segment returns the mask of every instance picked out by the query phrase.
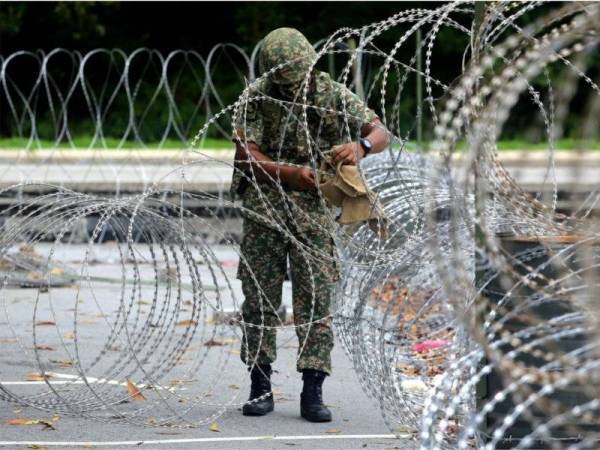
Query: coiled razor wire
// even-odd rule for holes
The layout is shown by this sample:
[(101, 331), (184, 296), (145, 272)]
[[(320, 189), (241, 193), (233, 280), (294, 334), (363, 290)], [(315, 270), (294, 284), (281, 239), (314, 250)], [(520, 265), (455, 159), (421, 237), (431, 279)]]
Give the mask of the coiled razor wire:
[[(167, 192), (156, 179), (141, 195), (94, 197), (56, 186), (21, 184), (4, 189), (1, 196), (18, 197), (26, 186), (44, 193), (8, 208), (0, 245), (3, 283), (4, 347), (28, 359), (44, 384), (25, 394), (0, 384), (0, 398), (15, 403), (107, 421), (119, 420), (143, 426), (189, 427), (206, 423), (245, 401), (245, 394), (227, 387), (247, 382), (238, 357), (244, 323), (239, 316), (225, 316), (225, 304), (237, 310), (242, 299), (219, 252), (229, 251), (244, 263), (235, 239), (214, 211), (201, 216), (184, 207), (188, 200), (209, 200), (252, 217), (286, 235), (308, 264), (314, 257), (342, 267), (332, 317), (338, 337), (352, 361), (364, 389), (378, 402), (387, 425), (395, 433), (413, 432), (423, 449), (511, 448), (594, 449), (599, 442), (598, 344), (598, 223), (593, 214), (599, 195), (597, 178), (580, 206), (572, 214), (558, 213), (559, 171), (553, 150), (555, 100), (552, 74), (570, 70), (593, 96), (600, 93), (593, 76), (571, 61), (580, 55), (593, 55), (597, 47), (600, 11), (597, 3), (498, 2), (480, 5), (460, 0), (434, 9), (410, 9), (359, 29), (342, 28), (317, 46), (319, 60), (333, 53), (348, 56), (338, 81), (346, 85), (356, 84), (356, 62), (368, 60), (371, 69), (364, 99), (376, 109), (392, 140), (388, 149), (361, 162), (361, 174), (382, 203), (390, 233), (384, 240), (364, 225), (340, 227), (333, 209), (326, 230), (332, 229), (338, 252), (334, 257), (294, 236), (287, 227), (300, 214), (278, 180), (272, 180), (288, 209), (275, 209), (263, 194), (261, 211), (250, 211), (224, 196), (191, 188), (193, 170), (238, 169), (197, 150), (169, 176), (179, 181)], [(538, 109), (548, 141), (548, 166), (543, 178), (552, 191), (549, 199), (528, 193), (499, 161), (496, 144), (516, 105), (529, 100)], [(213, 128), (229, 134), (222, 121), (239, 124), (249, 103), (263, 100), (283, 107), (305, 132), (315, 170), (319, 159), (327, 157), (308, 130), (310, 72), (294, 101), (284, 101), (256, 91), (258, 83), (294, 60), (254, 77), (255, 52), (245, 59), (251, 76), (238, 101), (225, 106), (211, 81), (207, 58), (203, 94), (208, 118), (190, 145), (194, 149)], [(417, 120), (405, 125), (399, 106), (402, 95), (411, 95), (408, 81), (421, 76), (428, 96), (418, 110), (434, 123), (435, 147), (429, 154), (409, 145)], [(435, 45), (445, 27), (464, 33), (469, 41), (463, 61), (456, 61), (455, 80), (448, 85), (432, 76)], [(418, 29), (423, 31), (424, 70), (417, 68), (417, 54), (403, 62), (398, 55)], [(25, 267), (30, 284), (38, 288), (34, 301), (21, 299), (9, 285)], [(69, 237), (92, 216), (96, 218), (85, 245), (73, 245)], [(311, 327), (314, 321), (293, 324), (280, 317), (280, 338), (298, 326)], [(350, 133), (350, 115), (344, 109), (318, 112), (339, 115)], [(181, 130), (172, 100), (169, 130)], [(135, 137), (140, 125), (130, 119), (128, 130)], [(387, 51), (380, 42), (392, 35), (395, 42)], [(359, 43), (354, 50), (341, 45), (351, 37)], [(109, 229), (113, 244), (97, 244)], [(109, 266), (121, 268), (113, 280), (107, 275)], [(261, 193), (251, 173), (242, 175)], [(587, 167), (574, 167), (584, 182)], [(96, 256), (101, 252), (110, 255), (106, 265)], [(219, 239), (209, 242), (206, 230)], [(276, 309), (265, 300), (263, 310)], [(94, 135), (102, 139), (101, 124)], [(122, 78), (130, 99), (132, 90)]]

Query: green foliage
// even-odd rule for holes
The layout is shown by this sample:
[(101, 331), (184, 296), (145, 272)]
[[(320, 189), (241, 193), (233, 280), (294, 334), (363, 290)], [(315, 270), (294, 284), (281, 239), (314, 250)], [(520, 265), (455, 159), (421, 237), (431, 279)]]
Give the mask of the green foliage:
[(14, 2), (15, 3), (2, 2), (4, 3), (0, 3), (0, 34), (15, 35), (20, 31), (22, 22), (27, 8), (27, 4)]
[[(194, 49), (205, 57), (216, 43), (233, 42), (249, 51), (271, 30), (283, 26), (297, 27), (314, 43), (345, 27), (359, 27), (382, 20), (399, 11), (415, 8), (437, 8), (442, 2), (288, 2), (177, 3), (77, 2), (0, 2), (0, 53), (4, 56), (18, 50), (52, 49), (58, 47), (84, 52), (94, 47), (121, 48), (127, 51), (141, 47), (155, 48), (165, 54), (176, 48)], [(138, 88), (134, 108), (135, 122), (140, 124), (137, 135), (128, 134), (126, 140), (142, 142), (161, 141), (169, 115), (168, 104), (164, 92), (148, 107), (157, 85), (157, 77), (145, 76)], [(431, 75), (449, 86), (461, 71), (464, 52), (468, 44), (468, 36), (454, 28), (441, 27), (433, 48)], [(389, 74), (386, 90), (386, 112), (389, 116), (393, 102), (399, 102), (400, 117), (385, 117), (404, 135), (413, 132), (416, 119), (415, 76), (410, 73), (401, 92), (398, 87), (403, 71)], [(192, 138), (206, 119), (206, 112), (203, 105), (198, 112), (196, 103), (201, 90), (191, 73), (183, 73), (175, 95), (179, 116), (173, 118), (183, 137)], [(544, 125), (535, 104), (524, 94), (504, 126), (501, 140), (543, 142)], [(208, 99), (213, 114), (236, 99), (243, 87), (242, 78), (230, 61), (222, 55), (216, 59), (212, 78), (224, 104), (220, 106), (214, 97)], [(571, 113), (564, 122), (565, 136), (578, 136), (583, 116), (597, 94), (581, 81), (580, 92), (571, 103)], [(119, 94), (103, 122), (104, 136), (123, 136), (130, 120), (129, 103)], [(72, 101), (69, 112), (69, 129), (75, 136), (96, 134), (96, 122), (83, 102)], [(38, 129), (42, 139), (56, 140), (57, 127), (53, 123), (46, 104), (40, 99)], [(376, 46), (388, 50), (413, 24), (405, 23), (378, 36)], [(541, 74), (530, 82), (548, 109), (550, 95), (545, 75)], [(550, 10), (555, 5), (541, 5), (517, 19), (518, 25), (524, 27)], [(416, 40), (411, 36), (395, 55), (399, 61), (408, 62), (414, 57)], [(320, 62), (318, 69), (329, 71), (331, 61), (338, 76), (347, 60), (345, 55), (336, 55)], [(0, 136), (12, 136), (18, 133), (8, 114), (0, 114)], [(210, 138), (224, 138), (229, 127), (228, 117), (223, 117), (209, 132)], [(555, 89), (560, 89), (560, 82), (566, 71), (559, 63), (548, 68)], [(590, 54), (589, 75), (594, 81), (600, 73), (600, 52)], [(61, 75), (60, 64), (53, 63), (52, 75), (60, 84), (70, 76), (68, 64)], [(425, 139), (432, 139), (433, 124), (426, 107), (424, 113)], [(365, 56), (363, 62), (365, 70), (381, 66), (382, 58)], [(101, 69), (87, 74), (91, 85), (98, 86), (103, 83)], [(14, 79), (24, 83), (32, 76), (30, 67), (24, 67), (21, 73), (11, 74)], [(453, 18), (466, 28), (471, 26), (471, 15), (457, 13)], [(444, 102), (443, 91), (434, 85), (432, 95), (440, 105)], [(515, 30), (508, 26), (499, 37), (500, 41)], [(180, 135), (171, 129), (167, 139), (180, 139)], [(424, 39), (432, 25), (427, 23), (423, 28)], [(372, 98), (377, 98), (381, 86), (376, 86)], [(28, 124), (20, 134), (28, 137)]]
[(72, 28), (72, 36), (75, 41), (81, 41), (88, 38), (92, 35), (96, 35), (102, 37), (106, 35), (106, 29), (97, 12), (99, 8), (118, 8), (119, 4), (115, 2), (60, 2), (54, 5), (54, 12), (57, 24), (62, 27)]

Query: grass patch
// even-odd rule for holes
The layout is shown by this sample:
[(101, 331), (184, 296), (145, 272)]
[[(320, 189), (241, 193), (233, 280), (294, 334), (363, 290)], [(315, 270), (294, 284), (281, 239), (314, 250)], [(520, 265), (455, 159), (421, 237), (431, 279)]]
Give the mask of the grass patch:
[[(92, 142), (92, 138), (87, 136), (75, 137), (71, 142), (62, 142), (56, 145), (54, 141), (46, 140), (40, 140), (30, 141), (26, 138), (0, 138), (0, 149), (27, 149), (31, 150), (54, 149), (72, 149), (83, 150), (87, 149), (92, 150), (103, 149), (107, 150), (128, 149), (180, 149), (190, 147), (177, 140), (167, 140), (163, 142), (152, 142), (143, 144), (133, 141), (123, 141), (113, 138), (107, 138), (101, 141)], [(233, 149), (234, 147), (231, 141), (223, 139), (206, 138), (203, 142), (201, 142), (194, 148), (201, 149)]]
[[(523, 140), (506, 140), (497, 142), (497, 147), (498, 151), (513, 151), (517, 150), (536, 151), (549, 151), (549, 146), (548, 142), (533, 143)], [(554, 141), (554, 150), (570, 150), (574, 151), (581, 150), (600, 150), (600, 141), (584, 141), (568, 138)], [(415, 142), (410, 142), (405, 145), (408, 151), (414, 150), (418, 147)], [(467, 148), (467, 145), (463, 140), (456, 145), (459, 150), (463, 150)], [(429, 144), (427, 148), (436, 149), (436, 144)]]
[[(108, 151), (122, 149), (181, 149), (186, 147), (180, 140), (167, 140), (163, 143), (153, 142), (141, 144), (133, 141), (126, 141), (122, 142), (118, 139), (112, 138), (107, 138), (102, 141), (97, 141), (92, 144), (92, 138), (88, 136), (81, 136), (73, 139), (71, 143), (62, 142), (57, 145), (51, 140), (38, 140), (30, 142), (27, 138), (0, 138), (0, 149), (27, 149), (33, 151), (40, 149), (64, 149), (91, 150), (104, 149)], [(537, 151), (548, 150), (548, 142), (533, 143), (522, 140), (508, 140), (497, 142), (498, 151), (525, 150)], [(600, 141), (582, 141), (574, 139), (562, 139), (555, 142), (555, 150), (600, 150)], [(225, 139), (208, 138), (194, 148), (209, 150), (234, 149), (234, 145)], [(417, 147), (416, 142), (411, 141), (405, 144), (406, 151), (415, 151)], [(458, 149), (465, 149), (467, 145), (463, 142), (459, 142)], [(435, 145), (431, 144), (427, 147), (435, 149)]]
[[(600, 150), (600, 141), (584, 141), (569, 138), (565, 139), (561, 139), (554, 142), (554, 148), (558, 150)], [(548, 150), (549, 146), (548, 142), (532, 143), (520, 140), (512, 140), (510, 141), (502, 141), (498, 142), (497, 146), (500, 151), (505, 150)]]

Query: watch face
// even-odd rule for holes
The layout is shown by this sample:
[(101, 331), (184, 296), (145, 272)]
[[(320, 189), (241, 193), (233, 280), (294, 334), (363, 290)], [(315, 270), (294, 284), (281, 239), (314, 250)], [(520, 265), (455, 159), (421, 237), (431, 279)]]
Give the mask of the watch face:
[(361, 144), (366, 153), (367, 153), (371, 150), (372, 146), (371, 142), (367, 139), (366, 138), (362, 138), (360, 141)]

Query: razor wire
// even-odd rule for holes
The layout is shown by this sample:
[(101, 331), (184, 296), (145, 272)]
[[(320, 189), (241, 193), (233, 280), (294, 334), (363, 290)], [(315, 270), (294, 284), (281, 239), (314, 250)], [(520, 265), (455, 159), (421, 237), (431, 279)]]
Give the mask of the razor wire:
[[(223, 124), (239, 121), (250, 102), (264, 101), (279, 105), (305, 130), (315, 169), (326, 156), (307, 128), (309, 114), (316, 110), (307, 91), (314, 64), (295, 99), (286, 101), (256, 91), (256, 85), (286, 65), (254, 77), (255, 52), (245, 57), (249, 82), (235, 103), (225, 104), (209, 80), (211, 56), (201, 62), (206, 78), (198, 106), (204, 101), (205, 123), (191, 141), (185, 160), (171, 173), (158, 176), (141, 195), (97, 197), (50, 185), (24, 183), (3, 189), (1, 197), (19, 197), (25, 189), (44, 193), (7, 208), (1, 241), (3, 281), (2, 310), (8, 329), (2, 345), (28, 356), (43, 383), (36, 392), (22, 393), (0, 384), (0, 398), (20, 404), (107, 421), (124, 421), (143, 426), (199, 426), (246, 402), (226, 386), (246, 379), (232, 345), (243, 346), (240, 330), (249, 326), (239, 315), (225, 316), (225, 303), (239, 310), (240, 294), (217, 253), (224, 250), (206, 239), (208, 229), (239, 260), (244, 258), (219, 213), (198, 214), (184, 207), (191, 200), (214, 201), (222, 207), (249, 215), (284, 234), (307, 262), (322, 259), (342, 268), (331, 317), (338, 337), (351, 359), (363, 388), (379, 405), (388, 427), (396, 434), (413, 433), (423, 449), (520, 448), (584, 449), (598, 444), (598, 391), (598, 222), (593, 213), (599, 195), (597, 178), (592, 181), (583, 202), (571, 213), (557, 212), (561, 165), (553, 152), (553, 77), (557, 70), (571, 70), (595, 96), (600, 93), (592, 75), (572, 64), (572, 57), (597, 48), (600, 10), (597, 3), (552, 5), (535, 2), (497, 2), (489, 5), (475, 28), (463, 24), (474, 15), (475, 3), (459, 1), (433, 9), (410, 9), (359, 29), (343, 28), (317, 46), (319, 60), (331, 54), (347, 56), (338, 81), (351, 86), (356, 60), (369, 60), (372, 71), (364, 89), (367, 104), (379, 107), (381, 119), (392, 139), (388, 149), (361, 162), (361, 174), (381, 202), (390, 230), (386, 240), (365, 226), (340, 227), (333, 209), (325, 227), (335, 240), (338, 254), (333, 256), (299, 239), (288, 229), (288, 220), (299, 220), (293, 201), (277, 179), (272, 185), (289, 209), (277, 210), (263, 194), (261, 211), (250, 210), (223, 195), (197, 189), (193, 171), (240, 170), (233, 163), (215, 158), (198, 147), (209, 133), (229, 133)], [(542, 179), (550, 188), (550, 198), (530, 194), (500, 162), (497, 142), (517, 103), (530, 101), (540, 111), (549, 149)], [(431, 115), (437, 147), (428, 153), (408, 145), (415, 126), (400, 127), (399, 99), (408, 92), (410, 77), (423, 77), (427, 96), (419, 111)], [(465, 34), (470, 43), (454, 68), (456, 80), (449, 85), (432, 77), (436, 39), (446, 26)], [(188, 143), (190, 128), (182, 123), (164, 59), (161, 86), (172, 105), (160, 143), (172, 132)], [(24, 304), (8, 285), (25, 267), (29, 284), (38, 288), (34, 301), (28, 303), (31, 335), (24, 335), (18, 319)], [(398, 56), (419, 28), (423, 31), (424, 71), (416, 69), (416, 55), (403, 62)], [(74, 246), (69, 239), (92, 216), (96, 218), (84, 245)], [(66, 108), (55, 116), (59, 139), (69, 141)], [(118, 279), (107, 278), (99, 252), (111, 254), (110, 265), (120, 267)], [(279, 317), (280, 338), (298, 326), (312, 327), (314, 321), (298, 324)], [(125, 131), (139, 142), (141, 123), (129, 117)], [(584, 157), (572, 170), (583, 180), (591, 175)], [(219, 367), (215, 380), (202, 379), (203, 366)], [(338, 116), (350, 130), (348, 110), (320, 111)], [(98, 246), (99, 236), (110, 231), (114, 242), (107, 248)], [(122, 76), (127, 101), (140, 100)], [(247, 173), (241, 173), (260, 195), (263, 186)], [(397, 37), (387, 50), (378, 41), (388, 35)], [(108, 302), (107, 286), (117, 286), (119, 294)], [(86, 321), (101, 326), (104, 334), (86, 329)], [(79, 253), (73, 262), (63, 263), (65, 252)], [(102, 126), (95, 128), (94, 139), (101, 143), (104, 132)], [(93, 95), (95, 112), (107, 97)], [(546, 98), (534, 79), (547, 81)], [(342, 46), (351, 37), (359, 42), (354, 49)], [(531, 12), (540, 12), (533, 21), (523, 19)], [(169, 178), (172, 182), (168, 190), (159, 181)], [(264, 309), (276, 309), (265, 300)]]

